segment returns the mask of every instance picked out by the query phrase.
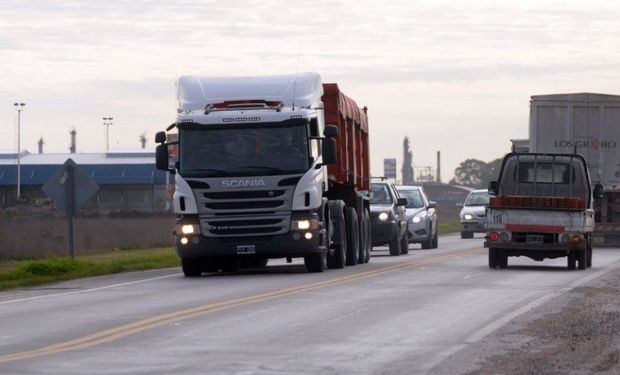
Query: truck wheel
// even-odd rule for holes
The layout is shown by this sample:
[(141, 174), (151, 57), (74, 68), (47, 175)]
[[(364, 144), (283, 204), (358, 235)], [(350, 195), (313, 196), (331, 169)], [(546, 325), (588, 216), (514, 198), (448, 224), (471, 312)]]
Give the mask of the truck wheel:
[(587, 247), (583, 249), (582, 249), (577, 252), (577, 257), (578, 269), (581, 270), (585, 270), (587, 267)]
[(575, 250), (569, 250), (569, 252), (567, 258), (567, 266), (568, 270), (575, 270), (576, 268), (576, 257)]
[(327, 267), (327, 251), (321, 251), (321, 252), (308, 255), (304, 256), (304, 263), (306, 268), (308, 272), (312, 272), (312, 273), (325, 271)]
[(356, 210), (352, 207), (347, 207), (345, 212), (346, 212), (345, 219), (346, 217), (347, 237), (347, 247), (346, 266), (355, 266), (358, 262), (360, 248), (359, 239), (359, 228)]
[(340, 201), (330, 201), (330, 220), (332, 220), (334, 229), (332, 245), (333, 245), (333, 252), (329, 258), (328, 268), (344, 268), (346, 263), (347, 241), (346, 224), (344, 210), (344, 202)]
[(493, 269), (498, 267), (497, 259), (497, 249), (493, 248), (489, 248), (488, 256), (488, 260), (489, 268)]
[(587, 262), (587, 266), (588, 268), (592, 267), (592, 262), (593, 248), (589, 243), (588, 245), (588, 249)]
[(400, 240), (399, 239), (397, 235), (390, 241), (389, 245), (390, 255), (393, 256), (399, 256), (401, 252)]
[(203, 258), (181, 258), (182, 268), (183, 273), (187, 277), (196, 277), (201, 276), (203, 269)]
[(408, 246), (409, 248), (408, 236), (406, 233), (401, 240), (401, 254), (408, 254)]
[(363, 256), (360, 260), (360, 262), (367, 263), (370, 261), (371, 255), (371, 250), (372, 248), (371, 243), (370, 220), (370, 216), (367, 209), (363, 209), (363, 220), (362, 225), (364, 229), (363, 234), (362, 232), (363, 239), (361, 247), (363, 251)]

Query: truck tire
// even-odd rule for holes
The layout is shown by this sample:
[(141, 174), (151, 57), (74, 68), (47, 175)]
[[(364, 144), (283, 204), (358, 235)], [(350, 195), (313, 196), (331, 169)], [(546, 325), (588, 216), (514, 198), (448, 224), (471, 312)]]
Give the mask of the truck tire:
[(497, 268), (498, 265), (497, 260), (497, 249), (493, 248), (489, 248), (488, 255), (488, 262), (489, 268), (493, 269)]
[(582, 249), (577, 252), (577, 259), (578, 269), (581, 270), (585, 270), (587, 267), (587, 259), (588, 255), (586, 254), (588, 253), (587, 248)]
[(196, 277), (201, 276), (203, 269), (203, 258), (181, 258), (182, 268), (183, 273), (187, 277)]
[(576, 257), (575, 250), (569, 250), (569, 252), (567, 256), (567, 266), (568, 270), (575, 270), (576, 268)]
[(390, 255), (393, 256), (398, 256), (401, 254), (401, 250), (400, 241), (398, 237), (398, 235), (397, 235), (390, 241), (389, 246)]
[(360, 245), (361, 253), (363, 253), (359, 260), (360, 263), (369, 263), (371, 256), (371, 250), (372, 248), (371, 243), (370, 220), (370, 216), (367, 209), (363, 209), (362, 220), (362, 228), (363, 228)]
[(347, 239), (345, 213), (344, 214), (345, 208), (344, 202), (340, 201), (331, 201), (328, 203), (330, 206), (330, 219), (333, 223), (334, 230), (332, 234), (333, 242), (332, 240), (333, 251), (330, 255), (328, 261), (328, 268), (344, 268), (346, 263)]
[(356, 210), (352, 207), (347, 207), (345, 213), (346, 224), (347, 232), (347, 247), (346, 266), (352, 266), (357, 265), (358, 261), (360, 248), (359, 237), (359, 227)]
[(406, 233), (401, 240), (401, 245), (400, 243), (401, 249), (401, 254), (404, 254), (402, 255), (408, 254), (409, 251), (408, 250), (409, 245), (408, 236)]
[(308, 272), (316, 273), (317, 272), (324, 272), (327, 267), (327, 251), (320, 251), (322, 252), (306, 255), (304, 258), (304, 263), (306, 268)]

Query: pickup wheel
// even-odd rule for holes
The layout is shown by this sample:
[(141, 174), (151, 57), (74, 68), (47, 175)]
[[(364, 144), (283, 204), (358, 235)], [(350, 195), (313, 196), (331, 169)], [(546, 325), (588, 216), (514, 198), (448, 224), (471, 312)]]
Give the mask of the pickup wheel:
[(389, 245), (390, 255), (393, 256), (399, 256), (401, 252), (400, 240), (399, 240), (398, 236), (396, 236), (390, 241)]
[(507, 250), (497, 250), (497, 252), (496, 257), (499, 268), (503, 269), (507, 268), (508, 264), (508, 255), (506, 251)]
[(359, 225), (357, 217), (357, 211), (352, 207), (346, 207), (346, 217), (347, 237), (347, 245), (346, 266), (352, 266), (358, 263), (360, 243), (359, 238)]
[(401, 245), (401, 254), (408, 254), (408, 248), (409, 246), (408, 237), (406, 233), (401, 240), (400, 247)]
[(591, 244), (589, 242), (587, 245), (588, 254), (587, 255), (587, 268), (592, 267), (592, 262), (593, 248)]
[[(432, 234), (429, 234), (429, 238), (421, 243), (422, 249), (428, 249), (432, 248), (432, 240), (433, 242)], [(431, 233), (433, 232), (428, 232)]]
[(308, 255), (304, 256), (304, 263), (306, 268), (308, 272), (316, 273), (317, 272), (322, 272), (326, 270), (327, 266), (327, 251), (321, 251), (321, 252)]
[(497, 260), (497, 249), (493, 248), (489, 248), (488, 255), (488, 260), (489, 268), (494, 269), (495, 267), (496, 269), (498, 265)]
[(439, 233), (435, 232), (432, 243), (431, 248), (435, 249), (438, 248), (438, 234)]
[(567, 268), (570, 270), (575, 270), (576, 268), (576, 257), (575, 250), (570, 250), (567, 257)]
[(196, 277), (201, 276), (203, 269), (203, 258), (181, 258), (182, 268), (183, 273), (187, 277)]
[(577, 254), (577, 259), (578, 269), (581, 270), (585, 270), (587, 267), (588, 250), (587, 247), (586, 248), (579, 250)]

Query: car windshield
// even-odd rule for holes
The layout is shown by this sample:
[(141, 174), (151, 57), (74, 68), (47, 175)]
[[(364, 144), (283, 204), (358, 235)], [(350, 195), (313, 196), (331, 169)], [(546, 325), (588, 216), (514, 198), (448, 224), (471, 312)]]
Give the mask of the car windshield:
[(489, 197), (488, 192), (481, 192), (479, 193), (471, 193), (467, 198), (465, 204), (467, 206), (485, 206), (489, 204)]
[(404, 190), (399, 190), (399, 194), (403, 197), (407, 198), (408, 203), (405, 208), (420, 208), (424, 207), (424, 201), (421, 194), (419, 190), (415, 190), (403, 189)]
[(275, 127), (271, 126), (236, 128), (198, 129), (180, 129), (180, 171), (182, 175), (212, 177), (278, 175), (303, 173), (309, 169), (308, 140), (305, 125), (301, 125)]
[(389, 193), (388, 186), (384, 184), (371, 184), (370, 204), (393, 204), (393, 199)]

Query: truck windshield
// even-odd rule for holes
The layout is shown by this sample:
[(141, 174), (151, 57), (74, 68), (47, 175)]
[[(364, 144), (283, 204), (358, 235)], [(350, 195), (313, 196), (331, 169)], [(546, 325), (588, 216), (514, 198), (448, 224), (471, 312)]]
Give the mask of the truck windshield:
[(279, 175), (303, 173), (309, 169), (308, 140), (305, 124), (280, 127), (266, 126), (258, 127), (203, 129), (180, 129), (180, 174), (185, 175), (209, 177)]

